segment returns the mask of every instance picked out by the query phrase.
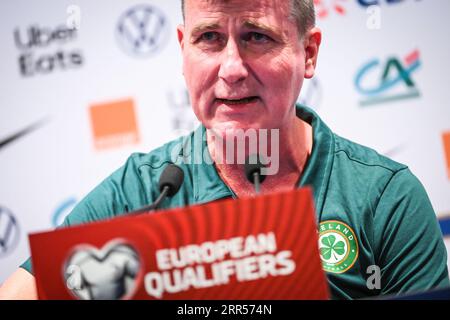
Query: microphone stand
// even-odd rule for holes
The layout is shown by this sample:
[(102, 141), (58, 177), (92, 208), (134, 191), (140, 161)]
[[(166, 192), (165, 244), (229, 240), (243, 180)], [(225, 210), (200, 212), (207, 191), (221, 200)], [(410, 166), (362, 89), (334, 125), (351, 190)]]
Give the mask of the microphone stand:
[(156, 200), (151, 204), (141, 208), (136, 211), (133, 211), (132, 214), (137, 214), (142, 213), (148, 211), (152, 211), (156, 210), (161, 202), (166, 198), (167, 194), (170, 190), (170, 187), (168, 186), (164, 186), (162, 191)]
[(171, 197), (175, 195), (179, 190), (184, 178), (184, 174), (181, 168), (173, 164), (169, 164), (164, 170), (161, 175), (159, 179), (159, 185), (160, 193), (156, 200), (151, 204), (141, 208), (135, 211), (129, 212), (130, 215), (140, 214), (145, 212), (157, 210), (158, 207), (166, 197)]
[(253, 173), (253, 182), (255, 189), (256, 194), (259, 194), (260, 192), (260, 173), (257, 171)]
[(265, 179), (265, 175), (262, 174), (262, 170), (265, 166), (261, 161), (260, 155), (256, 154), (252, 154), (254, 155), (249, 155), (246, 159), (244, 166), (245, 175), (248, 181), (254, 185), (256, 195), (257, 194), (259, 194), (261, 190), (261, 184)]

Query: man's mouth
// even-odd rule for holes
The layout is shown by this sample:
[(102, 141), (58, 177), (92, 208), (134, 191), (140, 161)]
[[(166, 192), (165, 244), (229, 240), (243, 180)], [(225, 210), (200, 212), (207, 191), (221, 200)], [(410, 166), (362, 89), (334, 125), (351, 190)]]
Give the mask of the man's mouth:
[(255, 101), (259, 99), (258, 98), (257, 96), (250, 96), (252, 97), (248, 97), (240, 99), (223, 99), (217, 98), (217, 101), (224, 104), (231, 105), (248, 104), (253, 102), (257, 102)]

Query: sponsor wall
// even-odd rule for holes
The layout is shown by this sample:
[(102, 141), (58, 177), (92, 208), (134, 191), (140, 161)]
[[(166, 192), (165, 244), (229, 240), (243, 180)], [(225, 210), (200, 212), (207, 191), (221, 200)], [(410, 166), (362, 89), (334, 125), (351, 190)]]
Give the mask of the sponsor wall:
[[(0, 37), (2, 44), (0, 72), (0, 175), (2, 182), (0, 197), (0, 284), (29, 254), (27, 233), (46, 230), (58, 225), (80, 199), (103, 179), (122, 164), (132, 152), (147, 152), (169, 140), (196, 127), (198, 123), (191, 110), (181, 71), (182, 60), (176, 37), (176, 27), (181, 21), (180, 3), (176, 0), (166, 1), (44, 1), (34, 2), (19, 0), (0, 3)], [(445, 77), (450, 68), (450, 45), (443, 35), (450, 25), (445, 16), (450, 9), (448, 0), (316, 0), (317, 22), (324, 32), (316, 77), (306, 82), (299, 100), (313, 107), (336, 133), (359, 143), (367, 145), (396, 160), (408, 164), (425, 186), (438, 216), (448, 250), (450, 245), (450, 96)]]

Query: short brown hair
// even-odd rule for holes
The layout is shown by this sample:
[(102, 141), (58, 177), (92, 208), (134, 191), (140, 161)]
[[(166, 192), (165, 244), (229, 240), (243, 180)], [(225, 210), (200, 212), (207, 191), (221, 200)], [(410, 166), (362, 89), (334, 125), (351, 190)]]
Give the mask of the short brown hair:
[[(314, 27), (315, 23), (315, 12), (313, 0), (291, 0), (291, 16), (296, 22), (298, 30), (300, 36), (303, 36), (310, 28)], [(181, 1), (183, 20), (185, 19), (184, 0)]]

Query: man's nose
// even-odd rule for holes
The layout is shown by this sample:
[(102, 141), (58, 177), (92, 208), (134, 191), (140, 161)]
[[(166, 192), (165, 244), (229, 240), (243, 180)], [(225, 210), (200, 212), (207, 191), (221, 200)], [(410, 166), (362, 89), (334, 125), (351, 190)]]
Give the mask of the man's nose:
[(243, 80), (248, 76), (248, 70), (244, 60), (240, 51), (238, 45), (234, 39), (230, 37), (227, 42), (227, 44), (222, 53), (221, 59), (221, 63), (219, 72), (218, 76), (222, 79), (229, 84), (234, 84)]

